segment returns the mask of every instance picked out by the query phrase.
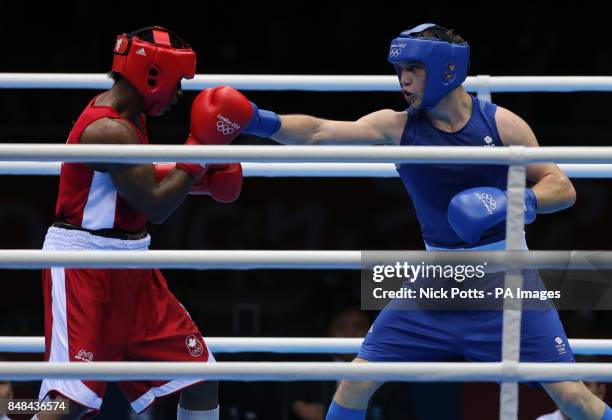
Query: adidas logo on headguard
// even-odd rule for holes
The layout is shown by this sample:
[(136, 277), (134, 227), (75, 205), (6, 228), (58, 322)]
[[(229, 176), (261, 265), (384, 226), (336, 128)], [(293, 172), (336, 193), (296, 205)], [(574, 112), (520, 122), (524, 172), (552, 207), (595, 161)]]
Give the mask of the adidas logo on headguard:
[(142, 56), (146, 56), (146, 53), (144, 48), (141, 48), (137, 50), (136, 53), (137, 54)]

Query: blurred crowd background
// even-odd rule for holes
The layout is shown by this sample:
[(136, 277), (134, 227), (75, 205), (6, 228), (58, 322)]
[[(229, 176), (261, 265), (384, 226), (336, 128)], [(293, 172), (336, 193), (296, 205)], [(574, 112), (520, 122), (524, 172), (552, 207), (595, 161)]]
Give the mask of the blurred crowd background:
[[(558, 2), (514, 2), (493, 7), (487, 3), (439, 2), (363, 2), (289, 3), (283, 6), (254, 2), (245, 4), (221, 2), (146, 3), (82, 2), (75, 0), (57, 3), (3, 2), (0, 24), (3, 45), (0, 72), (104, 73), (110, 70), (115, 34), (155, 24), (171, 28), (191, 44), (198, 55), (197, 74), (394, 74), (386, 59), (389, 41), (402, 30), (429, 21), (454, 29), (472, 45), (471, 75), (609, 75), (611, 62), (610, 35), (605, 19), (585, 2), (570, 7)], [(163, 225), (150, 227), (153, 249), (382, 250), (424, 249), (412, 204), (399, 179), (354, 179), (246, 178), (241, 198), (233, 204), (218, 204), (206, 197), (190, 197)], [(377, 313), (360, 311), (358, 271), (200, 271), (164, 270), (170, 286), (206, 336), (363, 336)], [(533, 128), (542, 146), (608, 146), (611, 133), (609, 93), (494, 93), (493, 101), (521, 115)], [(495, 416), (498, 390), (496, 384), (389, 384), (376, 397), (369, 412), (372, 419), (486, 418)], [(96, 92), (85, 90), (0, 90), (0, 142), (63, 143), (78, 114)], [(531, 250), (610, 249), (610, 180), (574, 180), (579, 199), (574, 207), (553, 215), (542, 215), (526, 230)], [(319, 419), (332, 396), (335, 383), (272, 383), (224, 383), (220, 391), (224, 419)], [(47, 228), (52, 222), (58, 182), (55, 176), (1, 176), (0, 249), (40, 248)], [(382, 108), (404, 109), (406, 104), (398, 93), (269, 92), (243, 92), (261, 107), (283, 113), (305, 113), (327, 118), (350, 120)], [(0, 295), (0, 336), (43, 334), (43, 315), (39, 271), (4, 271)], [(190, 102), (197, 92), (187, 91), (182, 102), (168, 115), (149, 121), (149, 135), (153, 144), (182, 144), (188, 132)], [(585, 310), (560, 312), (569, 338), (611, 338), (612, 312)], [(531, 418), (555, 407), (540, 390), (522, 389), (521, 416)], [(101, 418), (127, 418), (127, 407), (117, 389), (111, 387)], [(333, 360), (325, 357), (254, 355), (219, 355), (218, 360)], [(172, 418), (176, 402), (169, 398), (149, 414), (149, 418)], [(36, 383), (16, 383), (12, 385), (16, 398), (32, 398), (37, 393)], [(236, 144), (274, 144), (268, 140), (241, 135)], [(43, 355), (3, 354), (7, 360), (39, 360)]]

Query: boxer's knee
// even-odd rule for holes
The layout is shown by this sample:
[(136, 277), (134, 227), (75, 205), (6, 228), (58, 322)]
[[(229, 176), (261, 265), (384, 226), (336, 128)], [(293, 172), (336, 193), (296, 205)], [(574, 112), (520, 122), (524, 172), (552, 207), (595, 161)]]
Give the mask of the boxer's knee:
[(67, 403), (69, 408), (69, 412), (64, 414), (60, 413), (50, 413), (40, 412), (35, 415), (31, 420), (76, 420), (80, 419), (87, 413), (92, 410), (72, 400), (67, 400), (65, 397), (54, 392), (50, 392), (51, 395), (47, 397), (44, 401), (52, 401), (63, 402)]
[(218, 395), (219, 381), (206, 381), (194, 385), (181, 391), (180, 395), (179, 404), (181, 407), (187, 410), (197, 411), (212, 410), (218, 406)]

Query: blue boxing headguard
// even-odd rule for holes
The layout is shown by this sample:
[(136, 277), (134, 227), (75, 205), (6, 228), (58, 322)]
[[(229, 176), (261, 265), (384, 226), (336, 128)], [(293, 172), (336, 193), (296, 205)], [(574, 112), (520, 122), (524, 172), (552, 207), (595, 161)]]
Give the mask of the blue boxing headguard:
[(391, 42), (388, 58), (389, 62), (395, 65), (401, 84), (401, 71), (398, 66), (400, 63), (419, 62), (426, 68), (426, 78), (425, 89), (421, 104), (419, 109), (431, 109), (449, 92), (462, 84), (466, 78), (469, 65), (470, 50), (468, 43), (454, 44), (440, 39), (419, 37), (418, 34), (430, 28), (444, 29), (436, 25), (431, 23), (420, 25), (403, 32)]

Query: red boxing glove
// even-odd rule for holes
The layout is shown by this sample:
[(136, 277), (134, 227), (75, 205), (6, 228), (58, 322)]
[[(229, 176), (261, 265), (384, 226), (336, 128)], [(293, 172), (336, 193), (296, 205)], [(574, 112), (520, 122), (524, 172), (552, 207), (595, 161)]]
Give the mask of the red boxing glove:
[(206, 171), (202, 176), (196, 179), (189, 192), (191, 195), (210, 195), (215, 201), (223, 203), (229, 203), (234, 201), (239, 197), (242, 187), (243, 177), (242, 168), (240, 163), (232, 163), (228, 164), (211, 164), (207, 166)]
[[(234, 201), (239, 197), (241, 190), (243, 177), (241, 164), (237, 163), (229, 164), (215, 164), (207, 165), (205, 172), (200, 176), (195, 179), (193, 184), (189, 191), (190, 195), (210, 195), (215, 201), (223, 203), (229, 203)], [(156, 180), (159, 182), (173, 169), (182, 164), (168, 163), (155, 163)]]
[(246, 97), (238, 91), (228, 86), (221, 86), (213, 88), (206, 89), (199, 93), (192, 104), (191, 115), (191, 136), (201, 144), (214, 145), (225, 145), (231, 143), (252, 118), (253, 112), (253, 107)]
[(184, 167), (193, 166), (198, 166), (202, 169), (200, 174), (195, 176), (194, 184), (201, 178), (204, 176), (205, 168), (197, 164), (183, 163), (155, 163), (156, 179), (158, 183), (162, 181), (172, 169), (177, 168), (181, 169), (189, 173), (192, 173)]

